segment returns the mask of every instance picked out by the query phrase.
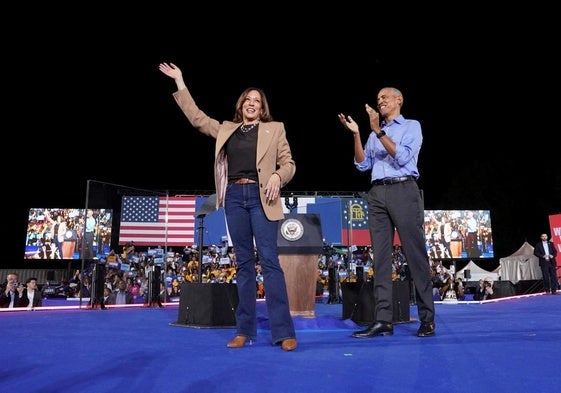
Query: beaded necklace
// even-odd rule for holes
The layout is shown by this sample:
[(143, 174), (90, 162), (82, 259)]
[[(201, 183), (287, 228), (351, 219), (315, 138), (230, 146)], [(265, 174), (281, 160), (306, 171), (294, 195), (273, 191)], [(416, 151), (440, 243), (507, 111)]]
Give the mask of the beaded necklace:
[(243, 133), (247, 133), (253, 130), (258, 124), (259, 123), (253, 123), (248, 125), (242, 124), (240, 127), (241, 132)]

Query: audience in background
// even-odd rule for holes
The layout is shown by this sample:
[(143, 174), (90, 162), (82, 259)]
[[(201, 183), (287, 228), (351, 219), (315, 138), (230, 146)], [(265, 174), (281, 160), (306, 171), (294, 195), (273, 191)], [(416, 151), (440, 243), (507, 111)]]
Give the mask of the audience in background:
[(29, 300), (24, 296), (24, 288), (23, 284), (19, 280), (19, 275), (14, 272), (7, 275), (7, 279), (5, 284), (2, 289), (0, 296), (0, 308), (8, 308), (27, 307)]
[(478, 301), (485, 300), (494, 299), (494, 280), (490, 277), (485, 277), (484, 279), (480, 279), (474, 294), (473, 299)]
[(38, 288), (37, 282), (37, 278), (31, 277), (26, 280), (26, 286), (23, 292), (23, 296), (28, 299), (28, 303), (27, 307), (31, 309), (42, 306), (42, 295)]
[(134, 296), (127, 288), (127, 284), (123, 279), (117, 282), (116, 288), (107, 298), (105, 302), (106, 305), (113, 305), (134, 304)]
[(431, 276), (433, 299), (436, 300), (440, 300), (440, 289), (442, 288), (443, 284), (443, 283), (437, 270), (433, 264), (431, 271)]
[[(148, 276), (154, 267), (153, 262), (144, 252), (136, 250), (132, 253), (131, 263), (127, 265), (127, 270), (120, 270), (120, 263), (111, 268), (109, 263), (105, 264), (107, 268), (100, 286), (107, 287), (105, 297), (112, 293), (108, 304), (117, 304), (117, 296), (125, 297), (125, 304), (150, 304), (162, 307), (164, 303), (179, 301), (182, 284), (192, 282), (198, 282), (198, 251), (193, 248), (185, 248), (185, 256), (175, 252), (165, 263), (166, 274), (161, 276), (153, 287), (153, 299), (148, 299), (150, 283)], [(451, 268), (446, 268), (441, 261), (431, 259), (431, 276), (434, 301), (461, 301), (470, 300), (479, 301), (502, 297), (502, 292), (495, 286), (492, 278), (488, 277), (478, 282), (462, 282), (462, 278), (453, 276)], [(45, 298), (52, 297), (41, 292), (45, 284), (33, 277), (26, 280), (27, 286), (21, 285), (15, 291), (9, 290), (19, 279), (17, 272), (10, 272), (8, 278), (0, 288), (0, 307), (26, 307), (30, 309), (45, 306)], [(203, 283), (236, 283), (236, 266), (234, 250), (230, 248), (231, 252), (225, 254), (222, 248), (214, 247), (203, 251), (208, 258), (203, 262)], [(332, 250), (318, 256), (318, 275), (315, 292), (317, 297), (322, 296), (325, 289), (333, 285), (327, 272), (329, 263), (336, 265), (339, 272), (336, 284), (356, 281), (358, 276), (354, 274), (346, 274), (351, 265), (348, 260), (348, 254)], [(93, 263), (82, 272), (80, 270), (72, 271), (73, 275), (70, 286), (76, 286), (71, 290), (65, 290), (69, 297), (78, 297), (87, 298), (91, 297), (93, 268), (97, 265)], [(256, 298), (266, 298), (266, 285), (260, 273), (261, 267), (256, 253), (255, 269), (256, 273)], [(409, 280), (408, 275), (398, 274), (400, 267), (407, 267), (407, 263), (400, 259), (396, 262), (397, 252), (392, 255), (393, 273), (393, 280)], [(356, 253), (366, 261), (370, 247), (358, 248)], [(369, 268), (368, 274), (364, 274), (363, 279), (369, 281), (373, 280), (374, 270)], [(59, 285), (68, 284), (68, 280), (61, 280)], [(411, 292), (414, 301), (414, 283), (410, 282), (413, 286)], [(492, 285), (486, 288), (484, 280)], [(125, 286), (125, 293), (121, 292), (121, 286)]]
[(103, 294), (103, 304), (105, 305), (108, 300), (109, 300), (111, 295), (112, 295), (112, 291), (109, 287), (105, 286), (104, 285)]
[(79, 291), (79, 295), (83, 298), (90, 298), (91, 296), (92, 285), (90, 277), (86, 275), (83, 280), (83, 283), (81, 283)]
[(455, 301), (461, 301), (465, 300), (465, 296), (463, 284), (461, 279), (455, 279), (453, 275), (449, 274), (446, 281), (440, 289), (439, 293), (442, 301), (454, 302)]

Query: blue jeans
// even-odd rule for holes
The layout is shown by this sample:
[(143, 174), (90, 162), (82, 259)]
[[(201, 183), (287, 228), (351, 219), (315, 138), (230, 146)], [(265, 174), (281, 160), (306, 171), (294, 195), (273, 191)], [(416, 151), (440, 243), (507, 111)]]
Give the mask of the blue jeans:
[(277, 244), (278, 228), (279, 222), (267, 220), (262, 207), (259, 194), (260, 190), (258, 184), (229, 184), (226, 189), (225, 202), (225, 213), (229, 232), (235, 252), (237, 265), (236, 278), (239, 301), (236, 311), (236, 322), (237, 334), (253, 339), (257, 337), (256, 292), (255, 247), (257, 248), (258, 260), (262, 267), (265, 291), (265, 298), (273, 343), (278, 344), (289, 338), (295, 338), (295, 331), (293, 322), (290, 312), (285, 277), (279, 261)]

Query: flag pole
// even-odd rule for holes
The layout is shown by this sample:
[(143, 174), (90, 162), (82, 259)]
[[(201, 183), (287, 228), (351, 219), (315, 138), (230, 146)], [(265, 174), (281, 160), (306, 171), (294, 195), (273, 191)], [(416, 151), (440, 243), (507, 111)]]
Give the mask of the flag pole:
[(216, 194), (211, 194), (201, 206), (195, 213), (195, 217), (199, 219), (198, 247), (199, 256), (198, 273), (198, 283), (202, 283), (202, 265), (203, 257), (202, 253), (203, 247), (204, 221), (204, 217), (209, 214), (216, 210)]
[(352, 210), (351, 212), (352, 204), (352, 198), (350, 198), (348, 202), (348, 226), (349, 228), (347, 232), (348, 234), (348, 245), (347, 249), (348, 249), (347, 255), (348, 259), (347, 268), (347, 274), (349, 274), (349, 270), (350, 264), (352, 260), (352, 253), (351, 249), (353, 238), (352, 233), (353, 229), (352, 220)]
[[(85, 256), (84, 250), (85, 246), (85, 234), (84, 236), (85, 228), (85, 221), (84, 223), (84, 227), (82, 231), (81, 238), (80, 252), (81, 258), (81, 268), (80, 273), (81, 271), (80, 286), (84, 285), (84, 278)], [(89, 178), (86, 183), (86, 188), (85, 205), (84, 212), (87, 212), (89, 202), (90, 182)], [(79, 308), (82, 308), (82, 290), (80, 290)], [(91, 303), (91, 298), (93, 294), (91, 292), (90, 297), (90, 301)]]

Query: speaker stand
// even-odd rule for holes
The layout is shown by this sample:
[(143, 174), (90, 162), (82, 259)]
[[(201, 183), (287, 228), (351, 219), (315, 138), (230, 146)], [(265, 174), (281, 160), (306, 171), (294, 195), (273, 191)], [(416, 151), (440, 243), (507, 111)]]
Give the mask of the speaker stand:
[(230, 283), (181, 283), (180, 302), (177, 321), (170, 324), (174, 326), (180, 326), (196, 328), (231, 328), (236, 326), (235, 318), (235, 314), (239, 301), (237, 289), (237, 285)]

